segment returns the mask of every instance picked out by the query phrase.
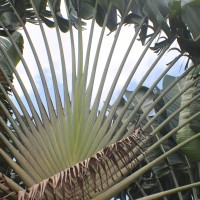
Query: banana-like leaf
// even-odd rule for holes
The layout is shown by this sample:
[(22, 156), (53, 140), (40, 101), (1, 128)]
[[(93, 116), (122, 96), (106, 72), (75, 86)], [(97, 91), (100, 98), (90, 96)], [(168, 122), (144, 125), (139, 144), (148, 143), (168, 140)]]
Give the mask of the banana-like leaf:
[(88, 20), (86, 19), (91, 19), (93, 16), (94, 11), (95, 7), (95, 1), (90, 0), (86, 0), (81, 2), (75, 1), (77, 0), (73, 0), (71, 1), (74, 8), (78, 13), (78, 16), (82, 18)]
[[(8, 30), (12, 32), (20, 28), (22, 25), (19, 19), (19, 17), (22, 19), (23, 23), (29, 22), (34, 23), (38, 23), (38, 22), (34, 9), (34, 7), (39, 14), (41, 18), (46, 25), (50, 27), (55, 27), (55, 23), (48, 18), (52, 18), (52, 14), (51, 13), (47, 8), (48, 7), (47, 0), (43, 1), (43, 0), (38, 1), (30, 0), (26, 0), (14, 1), (6, 0), (0, 2), (0, 17), (1, 21)], [(51, 3), (53, 4), (53, 9), (60, 28), (63, 32), (67, 32), (69, 28), (68, 21), (69, 20), (64, 19), (60, 13), (61, 1), (59, 0), (55, 0)], [(5, 34), (3, 29), (2, 31), (1, 29), (2, 34)], [(18, 16), (14, 14), (17, 12)]]
[[(41, 82), (39, 89), (27, 63), (13, 39), (2, 22), (2, 27), (16, 48), (34, 94), (28, 92), (22, 76), (18, 73), (12, 60), (8, 58), (9, 68), (15, 75), (25, 98), (21, 98), (6, 73), (5, 69), (1, 69), (11, 90), (18, 104), (17, 106), (9, 97), (4, 88), (0, 86), (0, 90), (11, 107), (13, 116), (1, 101), (0, 107), (9, 122), (0, 117), (0, 123), (5, 130), (6, 136), (0, 133), (0, 139), (7, 149), (0, 148), (0, 155), (9, 165), (19, 180), (11, 180), (6, 177), (1, 176), (0, 189), (2, 197), (10, 192), (9, 188), (13, 190), (15, 195), (8, 198), (16, 198), (16, 191), (21, 199), (30, 197), (37, 199), (44, 194), (50, 199), (61, 199), (65, 198), (74, 199), (78, 197), (85, 199), (108, 199), (116, 195), (123, 189), (128, 194), (128, 189), (137, 188), (134, 200), (152, 193), (177, 187), (177, 198), (184, 199), (186, 195), (192, 196), (197, 199), (198, 189), (191, 189), (187, 192), (182, 193), (179, 186), (194, 182), (197, 173), (192, 173), (196, 167), (196, 163), (192, 167), (190, 162), (181, 159), (177, 156), (179, 149), (191, 141), (199, 137), (199, 133), (177, 144), (171, 145), (173, 135), (182, 128), (200, 113), (198, 112), (171, 130), (168, 125), (175, 115), (179, 114), (184, 107), (182, 106), (169, 116), (167, 116), (166, 107), (170, 105), (162, 100), (165, 95), (170, 90), (189, 72), (191, 68), (187, 70), (164, 90), (155, 89), (157, 85), (178, 60), (180, 56), (176, 57), (168, 66), (161, 69), (161, 73), (148, 88), (142, 86), (147, 78), (151, 77), (151, 73), (157, 66), (177, 35), (169, 29), (170, 24), (167, 23), (168, 11), (171, 7), (164, 1), (129, 1), (117, 2), (103, 0), (93, 2), (88, 0), (79, 1), (75, 0), (66, 0), (67, 21), (60, 14), (60, 0), (54, 0), (41, 1), (31, 0), (24, 3), (29, 18), (25, 19), (13, 8), (17, 8), (15, 4), (10, 4), (11, 8), (24, 30), (33, 53)], [(128, 47), (115, 70), (114, 78), (103, 106), (101, 107), (101, 99), (103, 91), (107, 87), (106, 80), (114, 52), (123, 24), (130, 20), (127, 16), (131, 18), (130, 22), (136, 24), (135, 31)], [(47, 79), (46, 70), (41, 64), (28, 31), (22, 20), (38, 23), (45, 46), (52, 80)], [(138, 36), (142, 36), (141, 40), (144, 45), (144, 49), (134, 66), (130, 66), (130, 71), (114, 103), (108, 113), (108, 108), (116, 86), (124, 70), (126, 61)], [(99, 76), (98, 71), (98, 63), (101, 53), (101, 49), (105, 34), (106, 27), (112, 31), (116, 31), (105, 65), (101, 66), (103, 71), (94, 101), (92, 100), (94, 88), (95, 77)], [(156, 45), (154, 49), (159, 54), (153, 62), (149, 61), (150, 65), (146, 72), (142, 72), (141, 80), (134, 91), (129, 93), (128, 98), (123, 98), (132, 79), (136, 76), (140, 65), (144, 68), (143, 61), (147, 52), (155, 41)], [(59, 49), (56, 59), (60, 58), (62, 69), (62, 79), (57, 80), (57, 67), (53, 61), (54, 56), (51, 52), (45, 31), (41, 20), (51, 27), (56, 27), (56, 37)], [(72, 62), (68, 65), (65, 58), (60, 32), (65, 29), (70, 31)], [(82, 27), (84, 23), (81, 18), (92, 19), (90, 32), (86, 55), (83, 43)], [(94, 58), (90, 55), (95, 22), (102, 26)], [(167, 36), (166, 41), (158, 43), (159, 33), (163, 30)], [(69, 87), (69, 73), (68, 66), (71, 67), (72, 87)], [(187, 164), (185, 170), (176, 166), (182, 162)], [(147, 28), (152, 28), (153, 33), (147, 36)], [(9, 58), (8, 53), (1, 48), (3, 55)], [(153, 22), (153, 28), (147, 24), (149, 20)], [(159, 10), (159, 16), (154, 16), (156, 10)], [(172, 180), (167, 188), (166, 180)], [(88, 73), (92, 60), (91, 75)], [(58, 87), (61, 80), (63, 91)], [(122, 16), (120, 20), (117, 16), (118, 11)], [(185, 180), (179, 179), (186, 175)], [(188, 38), (184, 34), (182, 39)], [(177, 173), (180, 168), (182, 173)], [(77, 40), (78, 46), (74, 46)], [(77, 39), (74, 33), (77, 32)], [(148, 43), (144, 41), (148, 38)], [(138, 139), (138, 135), (143, 137)], [(137, 128), (141, 126), (142, 130)], [(179, 30), (178, 26), (175, 30)]]
[[(183, 79), (175, 85), (164, 97), (164, 99), (165, 103), (166, 103), (182, 90), (185, 80)], [(168, 116), (172, 115), (180, 106), (181, 104), (181, 97), (179, 97), (170, 105), (168, 107), (166, 111)], [(176, 78), (172, 76), (168, 75), (166, 75), (163, 80), (163, 90), (165, 90)], [(179, 116), (177, 115), (169, 122), (171, 130), (172, 129), (176, 127), (177, 127), (179, 120)]]
[[(169, 173), (170, 167), (169, 169), (169, 164), (173, 166), (183, 165), (183, 160), (180, 154), (178, 152), (177, 154), (173, 154), (167, 158), (169, 163), (168, 163), (165, 161), (159, 163), (155, 166), (153, 167), (153, 171), (156, 175), (157, 177), (161, 177)], [(167, 151), (172, 148), (175, 144), (175, 143), (171, 138), (161, 145), (164, 147), (160, 148), (162, 147), (156, 149), (150, 153), (147, 157), (147, 161), (150, 162), (160, 156), (164, 152), (162, 152), (162, 148)], [(140, 114), (142, 114), (146, 112), (153, 103), (156, 98), (158, 94), (155, 94), (155, 92), (158, 93), (158, 91), (152, 91), (145, 100), (141, 107)], [(160, 100), (156, 105), (148, 114), (146, 118), (141, 122), (140, 126), (144, 126), (150, 119), (151, 118), (156, 115), (156, 114), (163, 106), (163, 102)], [(135, 106), (139, 103), (143, 96), (147, 93), (148, 89), (148, 88), (143, 86), (139, 89), (134, 98), (132, 104)], [(161, 137), (170, 131), (169, 125), (168, 127), (163, 127), (162, 131), (158, 134), (158, 138), (154, 137), (150, 140), (148, 144), (146, 144), (147, 148), (157, 141), (159, 137)], [(158, 124), (162, 123), (167, 117), (166, 113), (165, 112), (156, 119), (156, 121), (151, 125), (151, 129), (147, 130), (149, 133), (158, 126)], [(125, 95), (128, 99), (131, 93), (130, 91), (126, 91)], [(133, 106), (132, 110), (132, 112), (134, 108)], [(165, 130), (168, 128), (169, 130)]]
[(199, 12), (200, 6), (200, 2), (197, 0), (193, 0), (195, 1), (182, 1), (182, 16), (184, 23), (188, 25), (189, 29), (191, 32), (195, 41), (198, 41), (200, 38), (200, 26), (198, 22), (200, 20), (198, 10)]
[[(178, 132), (176, 137), (177, 139), (177, 143), (181, 143), (182, 141), (187, 139), (198, 133), (200, 129), (199, 124), (199, 117), (195, 118), (197, 119), (194, 119), (189, 123), (181, 129)], [(200, 140), (199, 138), (194, 141), (190, 143), (182, 148), (183, 152), (194, 161), (198, 161), (200, 160), (199, 151)], [(183, 110), (180, 112), (179, 123), (179, 124), (184, 123), (184, 119), (185, 120), (199, 111), (199, 98), (198, 98), (194, 101)], [(184, 93), (181, 97), (181, 104), (183, 105), (188, 103), (191, 99), (199, 94), (199, 84), (198, 82), (195, 84)], [(184, 82), (184, 87), (185, 87), (193, 81), (196, 79), (199, 74), (199, 66), (197, 66), (197, 68), (191, 71), (186, 77), (185, 84)]]
[[(180, 152), (176, 152), (168, 157), (167, 159), (160, 162), (156, 165), (149, 171), (142, 176), (140, 181), (137, 182), (137, 185), (141, 185), (139, 189), (134, 183), (126, 190), (116, 197), (123, 199), (124, 195), (127, 195), (134, 199), (137, 198), (140, 193), (140, 190), (146, 191), (150, 190), (153, 194), (159, 188), (155, 187), (161, 183), (165, 189), (170, 189), (173, 185), (173, 181), (177, 179), (182, 177), (185, 172), (187, 174), (187, 160), (185, 160), (183, 154), (182, 156)], [(149, 109), (157, 97), (162, 91), (157, 88), (154, 92), (152, 91), (141, 106), (137, 114), (132, 120), (127, 128), (130, 129), (133, 125), (143, 113)], [(161, 146), (157, 148), (146, 156), (146, 162), (150, 162), (156, 159), (166, 151), (170, 150), (175, 145), (175, 141), (172, 139), (165, 141)], [(139, 89), (134, 98), (131, 104), (127, 110), (119, 126), (123, 124), (131, 113), (134, 112), (134, 109), (148, 90), (148, 88), (143, 86)], [(164, 102), (160, 100), (150, 112), (145, 114), (147, 114), (147, 116), (140, 124), (141, 127), (145, 125), (149, 120), (151, 118), (156, 115), (163, 106)], [(170, 131), (169, 123), (168, 126), (164, 127), (158, 135), (158, 137), (151, 137), (151, 139), (143, 145), (145, 149), (152, 145), (161, 137)], [(119, 116), (121, 111), (133, 92), (131, 91), (125, 91), (125, 98), (123, 98), (117, 109), (116, 113), (116, 117)], [(147, 130), (150, 133), (154, 129), (167, 118), (167, 114), (165, 110), (165, 112), (161, 114), (151, 126), (151, 129)], [(166, 178), (168, 181), (168, 185), (163, 184), (163, 182)], [(179, 174), (176, 172), (180, 170), (183, 172), (183, 174)], [(186, 192), (185, 197), (189, 195)], [(176, 197), (173, 195), (172, 199)], [(170, 169), (174, 168), (174, 171)]]
[[(7, 92), (8, 94), (10, 90), (10, 89), (2, 70), (2, 68), (12, 82), (13, 78), (13, 74), (9, 66), (9, 64), (7, 60), (2, 51), (0, 51), (0, 62), (1, 66), (0, 71), (0, 82)], [(20, 60), (19, 56), (15, 48), (9, 40), (8, 38), (4, 37), (0, 37), (0, 43), (11, 59), (14, 65), (16, 66)], [(18, 32), (14, 32), (12, 36), (22, 53), (23, 47), (23, 39), (22, 35)], [(3, 100), (4, 96), (1, 91), (0, 94), (0, 95), (2, 102)], [(4, 118), (2, 114), (1, 116)], [(8, 104), (7, 105), (8, 107)]]
[[(9, 1), (5, 0), (0, 2), (0, 15), (1, 23), (3, 23), (6, 28), (10, 31), (14, 31), (18, 29), (21, 26), (17, 18), (14, 14), (12, 10), (9, 5)], [(16, 9), (17, 9), (20, 16), (21, 17), (25, 16), (24, 15), (24, 5), (23, 1), (19, 1), (15, 2)], [(3, 27), (1, 26), (0, 26), (1, 28)], [(3, 30), (0, 31), (3, 32)]]
[[(9, 94), (11, 90), (2, 71), (2, 68), (6, 74), (12, 82), (13, 78), (13, 74), (10, 69), (9, 66), (9, 64), (7, 60), (3, 54), (1, 50), (0, 52), (0, 66), (1, 64), (0, 71), (0, 83), (5, 89), (8, 94)], [(17, 65), (20, 59), (19, 56), (11, 42), (5, 37), (0, 37), (0, 43), (9, 56), (10, 58), (13, 62), (15, 66)], [(19, 47), (22, 53), (23, 47), (23, 39), (21, 34), (17, 32), (16, 32), (14, 33), (13, 34), (13, 38), (16, 42), (16, 43)], [(0, 157), (0, 171), (4, 173), (4, 174), (8, 174), (10, 173), (10, 169), (6, 167), (7, 165), (4, 160)], [(7, 102), (5, 97), (3, 93), (0, 90), (0, 99), (8, 110), (12, 113), (9, 103)], [(6, 121), (7, 121), (7, 118), (5, 114), (1, 109), (0, 112), (0, 117)], [(2, 134), (5, 130), (0, 124), (0, 132), (2, 132)], [(0, 144), (1, 148), (3, 148), (3, 144), (1, 141)]]

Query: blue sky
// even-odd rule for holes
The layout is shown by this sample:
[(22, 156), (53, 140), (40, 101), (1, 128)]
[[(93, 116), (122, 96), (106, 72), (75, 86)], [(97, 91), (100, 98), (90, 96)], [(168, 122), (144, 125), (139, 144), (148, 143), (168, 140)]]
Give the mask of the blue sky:
[[(106, 97), (113, 79), (115, 75), (126, 50), (133, 36), (135, 30), (133, 26), (125, 26), (122, 31), (115, 50), (106, 81), (101, 100), (102, 104)], [(43, 67), (50, 91), (52, 91), (51, 76), (48, 61), (40, 31), (39, 26), (28, 24), (27, 27), (34, 44)], [(136, 62), (141, 54), (143, 47), (138, 40), (134, 45), (134, 46), (126, 62), (124, 69), (116, 86), (115, 92), (112, 99), (112, 103), (115, 99), (119, 93), (127, 78)], [(45, 28), (50, 47), (58, 81), (60, 91), (62, 92), (62, 75), (61, 64), (59, 55), (59, 51), (57, 41), (55, 38), (55, 29)], [(110, 36), (105, 35), (100, 54), (94, 88), (94, 96), (97, 91), (102, 74), (105, 63), (113, 40), (115, 36), (114, 31)], [(142, 62), (140, 66), (137, 70), (128, 88), (129, 90), (133, 90), (142, 77), (148, 69), (157, 56), (154, 52), (150, 50), (145, 57)], [(28, 64), (33, 77), (40, 93), (43, 94), (43, 90), (41, 88), (41, 83), (35, 61), (33, 56), (30, 50), (28, 42), (24, 36), (25, 41), (24, 48), (24, 56)], [(149, 87), (152, 83), (165, 68), (167, 63), (171, 61), (177, 53), (173, 51), (166, 54), (158, 64), (147, 79), (144, 84)], [(71, 55), (70, 46), (69, 33), (63, 34), (61, 34), (62, 37), (66, 62), (68, 78), (69, 90), (71, 90)], [(17, 69), (23, 79), (27, 89), (30, 94), (34, 94), (32, 90), (22, 64), (19, 64)], [(97, 25), (96, 27), (93, 42), (91, 57), (91, 67), (92, 65), (92, 61), (94, 57), (99, 36), (101, 30)], [(184, 65), (181, 69), (182, 60), (178, 64), (169, 71), (169, 74), (179, 76), (184, 68)], [(88, 22), (87, 30), (83, 31), (83, 39), (85, 50), (86, 53), (86, 48), (89, 32), (90, 26)], [(23, 95), (19, 85), (15, 78), (14, 83), (22, 99)], [(77, 29), (74, 31), (76, 47), (77, 45)], [(110, 33), (106, 29), (106, 34)], [(158, 85), (161, 87), (161, 84)]]

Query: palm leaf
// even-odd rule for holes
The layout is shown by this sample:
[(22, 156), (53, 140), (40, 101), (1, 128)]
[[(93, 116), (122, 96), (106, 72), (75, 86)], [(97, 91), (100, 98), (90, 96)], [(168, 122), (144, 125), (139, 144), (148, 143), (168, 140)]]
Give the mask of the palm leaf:
[[(0, 140), (5, 144), (7, 151), (0, 147), (0, 155), (9, 165), (19, 180), (12, 179), (5, 175), (0, 175), (0, 195), (12, 199), (17, 197), (23, 199), (43, 197), (47, 199), (77, 199), (109, 199), (125, 189), (126, 195), (133, 187), (136, 194), (132, 195), (135, 199), (158, 192), (161, 198), (166, 199), (165, 194), (159, 191), (169, 190), (167, 194), (177, 193), (170, 198), (184, 199), (192, 196), (197, 199), (198, 189), (190, 189), (195, 181), (197, 164), (192, 165), (188, 159), (182, 159), (179, 151), (191, 142), (199, 137), (199, 133), (176, 144), (173, 139), (175, 134), (200, 115), (199, 110), (179, 124), (170, 122), (200, 96), (196, 95), (190, 98), (185, 104), (177, 105), (177, 99), (184, 93), (178, 90), (177, 95), (170, 100), (170, 104), (163, 101), (169, 97), (180, 83), (199, 63), (195, 60), (196, 52), (191, 54), (194, 64), (190, 67), (164, 89), (155, 93), (158, 84), (170, 69), (177, 67), (180, 58), (185, 52), (192, 53), (181, 46), (181, 55), (177, 57), (166, 67), (161, 68), (161, 74), (147, 87), (143, 86), (146, 80), (151, 76), (178, 35), (178, 42), (187, 40), (198, 45), (188, 34), (178, 34), (175, 30), (187, 30), (183, 20), (180, 24), (171, 24), (174, 16), (170, 9), (182, 9), (181, 4), (172, 3), (168, 4), (164, 1), (108, 1), (79, 1), (73, 0), (65, 2), (67, 18), (63, 18), (60, 14), (60, 0), (35, 1), (20, 1), (21, 8), (17, 2), (6, 1), (0, 5), (15, 17), (17, 26), (3, 21), (1, 25), (15, 49), (22, 63), (34, 94), (28, 92), (22, 76), (15, 68), (15, 64), (8, 53), (1, 46), (0, 49), (23, 92), (24, 100), (13, 85), (5, 69), (1, 69), (7, 84), (11, 89), (16, 102), (9, 98), (4, 87), (0, 87), (1, 91), (12, 110), (13, 116), (1, 100), (0, 107), (8, 121), (1, 117), (0, 123), (5, 130), (6, 135), (0, 133)], [(101, 107), (101, 97), (106, 86), (106, 79), (123, 24), (135, 23), (135, 32), (121, 61), (117, 67), (112, 83), (103, 106)], [(33, 54), (41, 83), (39, 89), (27, 61), (23, 56), (11, 32), (19, 26), (23, 28), (24, 34), (27, 39)], [(114, 103), (109, 106), (117, 84), (125, 67), (126, 61), (138, 37), (145, 45), (140, 56), (133, 66)], [(51, 77), (49, 81), (33, 43), (29, 31), (25, 25), (27, 21), (39, 24), (39, 27), (46, 51)], [(106, 60), (99, 86), (93, 102), (95, 77), (98, 73), (98, 62), (101, 55), (101, 49), (107, 27), (111, 32), (116, 30), (114, 39)], [(57, 74), (57, 70), (43, 23), (50, 27), (55, 27), (56, 33), (55, 39), (58, 43), (59, 49), (58, 55), (62, 66), (62, 79), (63, 91), (60, 90)], [(144, 74), (133, 92), (129, 92), (126, 100), (122, 99), (128, 94), (127, 89), (132, 80), (137, 74), (147, 53), (150, 48), (159, 54)], [(70, 65), (72, 73), (72, 87), (69, 86), (69, 77), (60, 30), (64, 32), (69, 31), (71, 44), (72, 61)], [(86, 55), (84, 50), (83, 27), (85, 20), (91, 18), (92, 20)], [(91, 55), (95, 22), (102, 26), (94, 58)], [(151, 173), (156, 174), (156, 185), (153, 181), (154, 190), (149, 192), (150, 184), (145, 184)], [(197, 79), (192, 79), (192, 83), (186, 86), (183, 91), (193, 88)], [(157, 42), (161, 38), (159, 34), (165, 34), (167, 38), (164, 42)], [(173, 101), (176, 106), (176, 110), (166, 118), (172, 108)], [(184, 188), (189, 188), (189, 192), (180, 192), (184, 189), (181, 186), (191, 183)], [(185, 170), (179, 166), (181, 170), (180, 174), (174, 168), (181, 164)], [(170, 178), (171, 182), (169, 187), (163, 184)], [(170, 13), (171, 27), (167, 22)], [(179, 179), (188, 173), (186, 180)], [(121, 19), (117, 19), (117, 12), (121, 14)], [(148, 29), (152, 29), (151, 35), (147, 35)], [(78, 47), (74, 44), (78, 40)], [(158, 9), (160, 14), (155, 14)], [(148, 21), (153, 24), (151, 27)], [(88, 74), (91, 68), (91, 75)], [(172, 191), (174, 187), (178, 188)]]
[[(12, 80), (13, 82), (13, 76), (12, 72), (9, 67), (9, 64), (6, 59), (1, 50), (0, 55), (0, 61), (1, 65), (0, 72), (0, 80), (1, 88), (2, 86), (5, 90), (7, 96), (8, 93), (9, 95), (11, 90), (8, 84), (4, 75), (5, 72), (11, 82)], [(0, 39), (0, 43), (2, 46), (2, 47), (7, 53), (12, 60), (15, 66), (18, 64), (19, 60), (20, 60), (14, 47), (10, 41), (5, 37), (1, 37)], [(16, 32), (14, 33), (13, 34), (13, 38), (16, 42), (16, 43), (20, 48), (21, 52), (23, 48), (23, 39), (20, 33)], [(5, 97), (3, 93), (0, 90), (0, 97), (1, 101), (10, 113), (12, 113), (9, 103), (7, 102)], [(0, 160), (1, 168), (1, 172), (8, 174), (10, 173), (10, 168), (9, 170), (6, 166), (8, 165), (1, 159)], [(7, 118), (3, 111), (1, 109), (0, 114), (1, 118), (5, 121), (7, 122)], [(4, 133), (4, 129), (0, 124), (0, 132)], [(1, 148), (3, 148), (5, 149), (2, 142), (0, 142)]]

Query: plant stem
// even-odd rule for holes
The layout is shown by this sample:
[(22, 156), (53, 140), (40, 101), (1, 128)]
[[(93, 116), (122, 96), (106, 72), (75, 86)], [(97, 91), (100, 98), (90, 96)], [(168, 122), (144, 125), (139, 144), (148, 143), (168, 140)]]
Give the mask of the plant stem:
[(200, 186), (200, 182), (195, 182), (197, 183), (194, 183), (183, 186), (169, 190), (161, 192), (148, 196), (141, 198), (137, 199), (140, 200), (149, 200), (158, 199), (166, 195), (169, 195), (180, 192), (181, 191), (187, 190), (195, 187)]

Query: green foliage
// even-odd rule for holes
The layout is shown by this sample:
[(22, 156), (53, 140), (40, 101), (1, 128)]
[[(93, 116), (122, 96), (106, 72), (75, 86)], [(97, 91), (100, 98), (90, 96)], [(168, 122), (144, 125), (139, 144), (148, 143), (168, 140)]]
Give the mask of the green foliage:
[[(81, 199), (108, 199), (125, 190), (120, 196), (124, 199), (126, 194), (135, 199), (143, 197), (148, 199), (155, 193), (161, 198), (166, 199), (165, 195), (171, 195), (168, 199), (188, 199), (192, 197), (198, 200), (199, 190), (192, 185), (199, 179), (197, 163), (189, 159), (199, 160), (198, 155), (199, 137), (198, 124), (200, 113), (197, 106), (199, 101), (198, 74), (192, 77), (190, 70), (199, 64), (199, 29), (195, 20), (199, 18), (197, 1), (132, 0), (128, 1), (122, 0), (113, 1), (101, 0), (65, 0), (66, 17), (61, 16), (61, 0), (25, 0), (17, 1), (5, 0), (0, 2), (1, 35), (8, 35), (7, 39), (3, 39), (0, 53), (2, 75), (0, 91), (1, 97), (0, 105), (1, 111), (0, 123), (4, 131), (0, 133), (0, 141), (4, 144), (0, 148), (0, 156), (8, 165), (17, 179), (10, 177), (1, 168), (0, 179), (0, 196), (8, 195), (12, 192), (8, 199), (29, 197), (37, 199), (41, 197), (52, 199), (56, 198)], [(116, 73), (103, 106), (99, 109), (103, 89), (107, 87), (105, 83), (115, 47), (122, 27), (128, 24), (134, 24), (135, 32), (120, 64), (116, 68)], [(47, 54), (51, 73), (54, 96), (52, 96), (46, 80), (45, 70), (40, 63), (25, 25), (28, 22), (39, 24)], [(110, 101), (128, 56), (137, 38), (144, 46), (144, 50), (132, 68), (114, 103), (109, 107)], [(62, 75), (63, 93), (59, 90), (55, 67), (42, 22), (51, 28), (55, 27), (59, 46), (59, 54), (62, 67)], [(44, 93), (41, 97), (28, 65), (22, 56), (23, 42), (21, 35), (15, 32), (19, 27), (23, 28), (34, 55)], [(93, 102), (94, 77), (98, 75), (97, 66), (106, 27), (111, 33), (115, 30), (115, 36), (105, 64), (103, 74)], [(171, 50), (178, 50), (179, 55), (172, 60), (150, 86), (145, 87), (144, 83), (151, 74), (172, 44), (176, 39), (180, 47)], [(158, 55), (141, 79), (133, 91), (126, 90), (149, 49), (154, 50)], [(71, 70), (72, 74), (72, 87), (70, 92), (67, 77), (68, 71), (63, 49), (63, 45), (59, 31), (70, 33), (72, 58)], [(176, 64), (183, 55), (187, 56), (193, 61), (194, 65), (187, 68), (178, 79), (165, 74)], [(102, 28), (94, 58), (90, 77), (88, 74), (91, 58), (91, 48), (95, 22)], [(31, 94), (27, 92), (23, 78), (14, 68), (21, 59), (31, 85), (36, 103), (33, 103)], [(85, 24), (90, 19), (92, 20), (87, 52), (84, 54), (82, 30)], [(26, 102), (22, 100), (12, 83), (13, 72), (22, 89)], [(14, 104), (7, 93), (7, 87), (11, 90), (19, 106)], [(77, 32), (78, 49), (74, 44), (74, 31)], [(164, 77), (162, 91), (156, 86)], [(183, 184), (188, 191), (181, 192)], [(187, 111), (186, 118), (181, 114)], [(166, 180), (171, 182), (166, 185)], [(164, 195), (163, 191), (168, 190)]]
[[(159, 184), (163, 190), (168, 190), (177, 187), (173, 180), (177, 180), (180, 184), (189, 184), (191, 180), (188, 175), (189, 174), (192, 176), (197, 177), (198, 166), (193, 163), (189, 168), (188, 164), (188, 160), (181, 151), (177, 151), (168, 156), (167, 158), (161, 161), (154, 166), (148, 172), (144, 173), (136, 183), (132, 183), (125, 191), (118, 196), (123, 199), (122, 196), (127, 195), (133, 199), (137, 199), (141, 197), (141, 190), (145, 191), (149, 195), (160, 192), (158, 186)], [(153, 132), (156, 128), (181, 107), (181, 98), (180, 96), (166, 107), (166, 105), (167, 103), (184, 89), (185, 80), (183, 79), (172, 87), (167, 94), (163, 96), (162, 93), (170, 84), (174, 82), (177, 78), (167, 75), (163, 78), (162, 91), (157, 87), (147, 96), (135, 115), (132, 119), (132, 121), (127, 128), (130, 129), (139, 118), (139, 116), (143, 116), (145, 112), (146, 117), (140, 121), (140, 125), (142, 130), (150, 120), (157, 115), (157, 114), (162, 108), (167, 107), (155, 119), (149, 128), (145, 130), (149, 133), (149, 134)], [(152, 151), (146, 156), (145, 161), (140, 163), (139, 167), (141, 168), (148, 163), (150, 163), (164, 153), (176, 146), (176, 142), (181, 143), (179, 140), (177, 142), (175, 136), (172, 136), (164, 142), (157, 148)], [(145, 143), (143, 148), (147, 149), (150, 147), (166, 134), (178, 126), (179, 120), (179, 115), (177, 115), (171, 119), (169, 123), (162, 127), (159, 132), (157, 132), (156, 136), (151, 137), (149, 141)], [(130, 114), (134, 112), (136, 107), (148, 91), (150, 89), (142, 85), (136, 93), (133, 99), (122, 120), (121, 124), (123, 124)], [(117, 113), (119, 114), (123, 107), (126, 103), (129, 98), (134, 91), (126, 91), (123, 98), (122, 102), (118, 108)], [(183, 149), (189, 158), (193, 158), (194, 154), (198, 152), (197, 146), (194, 147), (194, 142), (188, 145), (194, 150), (186, 153), (187, 146)], [(188, 199), (191, 192), (186, 192), (182, 194), (184, 199)], [(152, 106), (154, 102), (159, 96), (163, 97), (153, 106)], [(176, 194), (169, 197), (171, 199), (178, 199)], [(192, 136), (192, 132), (190, 130), (190, 136), (188, 131), (185, 135), (188, 134), (188, 137)], [(181, 128), (182, 132), (178, 135), (185, 137)], [(193, 175), (191, 174), (190, 167), (192, 167)], [(196, 122), (199, 121), (197, 117)], [(192, 119), (191, 124), (194, 123)], [(194, 141), (198, 143), (200, 141)], [(169, 184), (165, 184), (166, 181)]]
[[(199, 90), (199, 81), (197, 81), (194, 85), (187, 90), (181, 97), (181, 102), (182, 106), (187, 105), (180, 113), (179, 122), (179, 124), (184, 123), (184, 121), (188, 119), (189, 117), (194, 115), (198, 112), (199, 108), (199, 96), (198, 98)], [(199, 133), (199, 117), (197, 117), (190, 122), (177, 132), (177, 143), (180, 143), (191, 137), (196, 134)], [(200, 142), (200, 139), (198, 138), (182, 148), (183, 152), (194, 161), (200, 161), (200, 157), (198, 151), (199, 146)], [(199, 65), (195, 70), (193, 70), (187, 75), (185, 80), (184, 87), (187, 87), (193, 81), (198, 78), (199, 74)], [(197, 97), (198, 97), (196, 100), (190, 103), (191, 99)]]
[[(12, 83), (13, 79), (13, 74), (9, 66), (10, 66), (10, 60), (14, 66), (16, 66), (20, 60), (19, 56), (15, 48), (11, 42), (7, 37), (2, 37), (1, 35), (0, 40), (1, 49), (0, 52), (0, 87), (5, 89), (6, 94), (10, 94), (11, 90), (8, 83), (8, 78)], [(22, 35), (18, 32), (16, 32), (12, 34), (14, 40), (18, 46), (21, 52), (23, 51), (23, 40)], [(0, 156), (0, 172), (10, 176), (11, 171), (10, 167), (8, 167), (6, 162)], [(10, 106), (5, 97), (5, 93), (3, 93), (1, 89), (0, 92), (0, 99), (3, 104), (12, 115), (12, 111)], [(0, 117), (6, 122), (7, 122), (7, 118), (4, 112), (1, 109), (0, 113)], [(3, 144), (1, 140), (0, 143), (1, 148), (7, 151), (6, 147)], [(0, 126), (0, 132), (4, 133), (5, 135), (5, 130), (1, 124)], [(9, 58), (9, 60), (5, 57), (5, 53), (6, 51)]]

